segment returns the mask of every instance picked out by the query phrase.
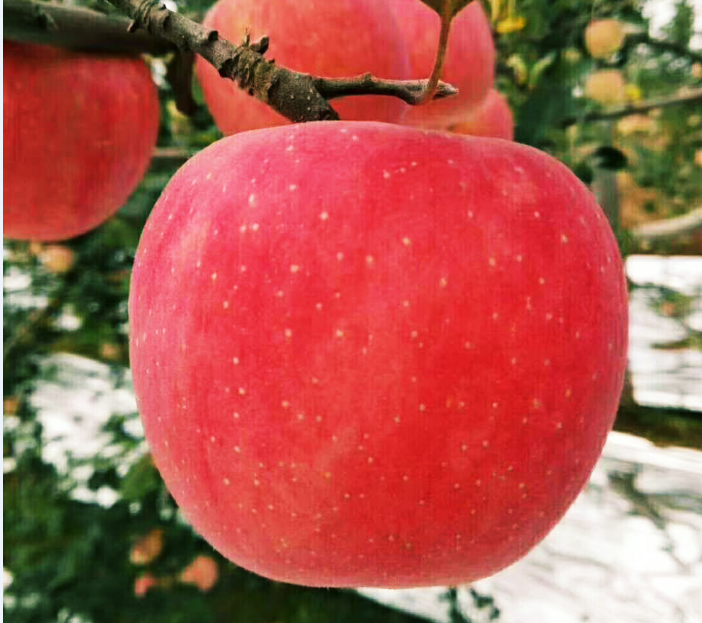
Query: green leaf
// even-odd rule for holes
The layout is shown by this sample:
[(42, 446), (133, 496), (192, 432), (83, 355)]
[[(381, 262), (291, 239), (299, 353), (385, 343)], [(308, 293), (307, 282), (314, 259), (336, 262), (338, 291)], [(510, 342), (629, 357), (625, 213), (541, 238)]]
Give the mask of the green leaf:
[(420, 0), (425, 4), (434, 10), (441, 16), (446, 15), (450, 18), (452, 18), (460, 11), (474, 0)]
[(152, 464), (150, 456), (146, 455), (129, 469), (121, 484), (121, 491), (122, 499), (128, 502), (138, 500), (142, 498), (150, 492), (160, 487), (161, 483), (160, 477), (156, 469)]
[(555, 51), (552, 52), (540, 59), (532, 66), (529, 78), (529, 87), (533, 89), (538, 85), (541, 78), (549, 67), (551, 67), (556, 59), (557, 55)]

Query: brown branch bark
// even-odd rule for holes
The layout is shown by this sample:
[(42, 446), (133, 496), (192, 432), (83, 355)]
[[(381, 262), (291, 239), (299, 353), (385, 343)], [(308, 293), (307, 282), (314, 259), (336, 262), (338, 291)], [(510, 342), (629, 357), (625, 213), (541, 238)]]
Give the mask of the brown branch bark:
[(112, 16), (79, 7), (26, 0), (3, 0), (3, 38), (22, 42), (67, 47), (79, 50), (133, 54), (144, 53), (155, 55), (162, 55), (176, 50), (173, 45), (161, 38), (153, 36), (143, 31), (130, 35), (127, 31), (130, 22), (128, 18), (120, 16)]
[[(159, 54), (177, 50), (184, 53), (196, 53), (212, 64), (223, 77), (231, 79), (241, 88), (294, 122), (339, 119), (328, 100), (353, 95), (388, 95), (397, 97), (410, 104), (419, 104), (427, 80), (407, 81), (379, 79), (368, 74), (347, 78), (326, 78), (293, 71), (264, 58), (267, 45), (267, 38), (255, 43), (245, 42), (238, 47), (220, 37), (216, 31), (208, 29), (152, 0), (109, 0), (113, 5), (132, 18), (132, 22), (73, 7), (51, 5), (30, 0), (7, 0), (4, 5), (4, 37), (20, 41), (51, 44), (84, 49)], [(458, 89), (440, 82), (435, 98), (441, 98), (456, 94)]]
[[(314, 84), (320, 94), (328, 99), (354, 95), (366, 95), (370, 94), (391, 96), (396, 97), (412, 105), (418, 105), (422, 103), (422, 98), (428, 83), (429, 79), (411, 81), (380, 79), (368, 74), (365, 74), (350, 78), (330, 78), (314, 77)], [(442, 99), (455, 94), (459, 91), (454, 87), (446, 83), (440, 82), (433, 99)]]
[[(177, 45), (181, 51), (197, 53), (214, 66), (222, 77), (230, 78), (251, 95), (262, 101), (287, 118), (295, 122), (339, 119), (338, 115), (327, 100), (338, 97), (366, 94), (388, 94), (396, 96), (410, 103), (417, 103), (421, 98), (416, 95), (417, 81), (387, 81), (367, 75), (345, 79), (328, 79), (294, 71), (276, 65), (263, 56), (267, 47), (267, 38), (250, 46), (248, 40), (238, 47), (221, 38), (216, 31), (208, 29), (176, 13), (170, 11), (163, 5), (152, 0), (109, 0), (112, 4), (132, 17), (134, 24)], [(458, 91), (450, 85), (442, 84), (441, 97), (453, 94)]]
[(690, 89), (685, 93), (667, 97), (648, 100), (640, 103), (607, 111), (589, 113), (580, 117), (572, 117), (565, 119), (562, 123), (563, 128), (577, 123), (597, 121), (613, 120), (637, 114), (643, 114), (655, 109), (659, 109), (696, 102), (702, 102), (702, 88), (697, 89)]
[(667, 241), (682, 236), (694, 234), (696, 232), (702, 230), (702, 207), (698, 207), (683, 215), (667, 219), (645, 223), (635, 227), (630, 232), (632, 236), (637, 242), (652, 243), (660, 241)]

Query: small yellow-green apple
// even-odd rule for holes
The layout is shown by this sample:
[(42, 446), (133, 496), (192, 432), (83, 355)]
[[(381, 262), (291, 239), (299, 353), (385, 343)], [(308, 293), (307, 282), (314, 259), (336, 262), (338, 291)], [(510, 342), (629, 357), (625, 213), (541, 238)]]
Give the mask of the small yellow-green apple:
[(491, 575), (522, 557), (554, 527), (586, 483), (614, 420), (626, 367), (627, 289), (616, 240), (594, 196), (566, 167), (544, 153), (512, 142), (368, 122), (317, 122), (246, 132), (218, 141), (187, 162), (168, 184), (146, 224), (135, 259), (129, 303), (131, 363), (138, 405), (154, 461), (188, 522), (216, 548), (238, 565), (277, 580), (306, 585), (404, 587), (455, 584)]
[(71, 249), (63, 245), (52, 244), (44, 246), (39, 254), (39, 260), (43, 267), (49, 272), (55, 274), (62, 274), (68, 272), (73, 266), (75, 262), (75, 254)]
[(624, 78), (619, 70), (611, 69), (595, 71), (587, 77), (585, 85), (585, 95), (591, 99), (605, 105), (620, 104), (626, 100), (626, 91)]
[(621, 22), (615, 19), (603, 19), (590, 22), (586, 28), (585, 33), (585, 41), (586, 47), (591, 56), (598, 59), (605, 59), (611, 56), (621, 48), (625, 38), (625, 33), (624, 28)]

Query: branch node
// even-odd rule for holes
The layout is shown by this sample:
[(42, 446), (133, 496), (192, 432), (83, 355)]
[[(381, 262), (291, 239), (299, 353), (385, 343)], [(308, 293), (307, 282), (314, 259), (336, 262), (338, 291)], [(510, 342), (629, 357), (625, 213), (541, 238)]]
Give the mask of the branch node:
[(269, 47), (270, 40), (268, 36), (263, 36), (263, 37), (249, 46), (251, 50), (260, 54), (263, 55), (265, 54)]
[(221, 77), (228, 78), (228, 77), (233, 78), (235, 75), (237, 60), (236, 58), (229, 58), (222, 62), (221, 66), (218, 71), (218, 72)]

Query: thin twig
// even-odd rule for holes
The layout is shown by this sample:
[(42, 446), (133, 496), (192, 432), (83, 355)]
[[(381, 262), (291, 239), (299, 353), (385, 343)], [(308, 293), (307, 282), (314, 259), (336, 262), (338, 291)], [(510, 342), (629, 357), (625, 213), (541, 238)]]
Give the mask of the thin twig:
[[(429, 80), (420, 80), (408, 81), (379, 79), (369, 74), (364, 74), (359, 76), (348, 78), (315, 78), (314, 83), (318, 92), (327, 99), (332, 99), (345, 96), (374, 94), (381, 95), (394, 96), (412, 105), (420, 104)], [(439, 82), (433, 99), (442, 99), (457, 94), (459, 90), (448, 83)]]
[(440, 78), (442, 74), (448, 46), (448, 40), (451, 28), (452, 18), (449, 14), (449, 6), (447, 2), (444, 8), (444, 14), (441, 15), (441, 23), (440, 32), (435, 61), (433, 68), (424, 92), (419, 103), (423, 104), (433, 99), (436, 93)]
[(698, 207), (681, 216), (645, 223), (637, 226), (631, 230), (631, 234), (637, 241), (650, 243), (664, 240), (668, 240), (687, 235), (691, 235), (698, 231), (702, 230), (702, 207)]
[(579, 117), (570, 117), (562, 121), (562, 126), (566, 127), (577, 123), (598, 121), (613, 120), (637, 114), (643, 114), (655, 109), (660, 109), (702, 101), (702, 88), (698, 89), (689, 89), (687, 92), (673, 96), (648, 100), (640, 103), (607, 111), (589, 113)]
[(157, 147), (153, 150), (152, 157), (152, 163), (156, 164), (158, 163), (166, 165), (179, 165), (184, 163), (198, 152), (198, 150), (175, 147)]
[(627, 45), (634, 45), (643, 44), (662, 51), (670, 52), (678, 56), (687, 58), (695, 62), (702, 63), (702, 53), (692, 50), (688, 47), (674, 42), (653, 38), (647, 32), (632, 34), (627, 37)]

